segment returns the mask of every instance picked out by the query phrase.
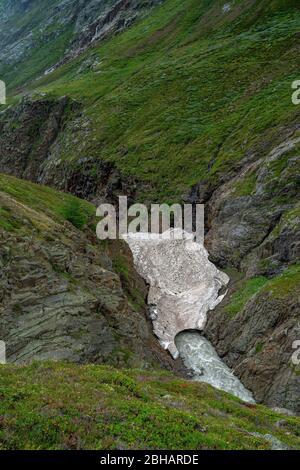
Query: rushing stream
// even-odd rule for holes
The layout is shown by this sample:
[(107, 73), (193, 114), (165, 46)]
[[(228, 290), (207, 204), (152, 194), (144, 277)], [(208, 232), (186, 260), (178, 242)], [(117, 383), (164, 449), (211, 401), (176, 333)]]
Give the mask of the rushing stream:
[(131, 249), (137, 270), (149, 285), (148, 304), (154, 332), (163, 347), (168, 350), (175, 359), (180, 355), (188, 369), (193, 371), (195, 380), (206, 382), (217, 388), (227, 391), (246, 401), (253, 402), (252, 395), (245, 388), (239, 380), (219, 357), (211, 344), (200, 334), (206, 323), (207, 313), (215, 308), (222, 300), (227, 293), (219, 294), (222, 290), (226, 289), (229, 279), (227, 275), (219, 270), (209, 261), (207, 252), (204, 246), (194, 241), (193, 236), (185, 232), (178, 233), (172, 230), (161, 235), (144, 233), (126, 234), (124, 238)]
[(238, 378), (234, 375), (230, 369), (219, 357), (214, 348), (208, 340), (201, 336), (200, 332), (194, 331), (186, 331), (181, 333), (176, 337), (175, 342), (185, 366), (193, 372), (193, 380), (209, 383), (216, 388), (226, 391), (234, 395), (247, 402), (254, 402), (252, 395), (243, 385)]

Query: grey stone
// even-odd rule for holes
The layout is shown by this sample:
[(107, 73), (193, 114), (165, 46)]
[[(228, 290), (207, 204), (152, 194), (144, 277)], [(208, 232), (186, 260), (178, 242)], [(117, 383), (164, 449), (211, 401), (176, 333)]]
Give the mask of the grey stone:
[(166, 353), (158, 348), (149, 323), (146, 317), (146, 304), (138, 309), (132, 308), (128, 289), (146, 291), (144, 283), (134, 271), (132, 258), (129, 250), (125, 243), (114, 244), (114, 253), (122, 252), (125, 257), (130, 275), (130, 283), (125, 288), (117, 274), (113, 271), (109, 253), (104, 250), (94, 235), (89, 232), (82, 232), (63, 220), (58, 220), (49, 213), (45, 214), (27, 207), (5, 193), (0, 192), (0, 205), (8, 210), (13, 216), (15, 222), (21, 223), (25, 215), (29, 225), (21, 231), (6, 231), (0, 227), (0, 339), (6, 343), (6, 362), (19, 363), (26, 363), (36, 360), (63, 360), (81, 363), (108, 363), (120, 366), (135, 366), (147, 364), (162, 364), (169, 368), (174, 367)]

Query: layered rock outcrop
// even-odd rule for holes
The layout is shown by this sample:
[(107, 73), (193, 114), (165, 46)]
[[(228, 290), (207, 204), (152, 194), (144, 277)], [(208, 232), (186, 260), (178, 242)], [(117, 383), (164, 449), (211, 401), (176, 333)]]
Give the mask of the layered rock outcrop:
[(274, 286), (259, 293), (250, 300), (234, 318), (230, 317), (225, 307), (218, 308), (208, 317), (208, 321), (205, 331), (206, 337), (216, 346), (218, 353), (240, 379), (247, 388), (253, 390), (256, 400), (273, 407), (282, 407), (300, 413), (300, 385), (299, 364), (293, 362), (293, 357), (296, 345), (300, 335), (300, 322), (299, 315), (300, 307), (299, 284), (292, 287), (285, 286), (286, 292), (279, 292), (279, 287)]
[[(172, 367), (170, 358), (158, 346), (151, 330), (151, 324), (147, 321), (144, 297), (147, 291), (141, 279), (135, 274), (129, 249), (126, 245), (116, 244), (110, 253), (110, 247), (104, 249), (91, 232), (83, 232), (49, 212), (45, 213), (30, 207), (2, 191), (0, 195), (1, 214), (0, 229), (0, 339), (6, 342), (7, 362), (25, 363), (35, 360), (66, 360), (79, 363), (108, 363), (122, 365), (162, 364), (166, 367)], [(10, 188), (18, 185), (16, 179), (8, 179)], [(47, 197), (53, 197), (52, 192), (48, 192)]]
[[(300, 284), (299, 267), (300, 251), (299, 172), (299, 137), (298, 126), (293, 126), (282, 131), (282, 142), (271, 150), (266, 157), (261, 158), (256, 154), (247, 157), (240, 168), (229, 178), (209, 195), (204, 193), (197, 200), (203, 202), (203, 197), (207, 202), (207, 228), (206, 243), (212, 259), (217, 265), (234, 268), (229, 293), (223, 305), (208, 317), (206, 336), (215, 346), (220, 355), (242, 380), (245, 385), (253, 391), (256, 399), (272, 406), (281, 406), (300, 412), (300, 388), (299, 365), (292, 363), (293, 345), (299, 338), (300, 310), (299, 288)], [(232, 314), (231, 305), (236, 301), (238, 306)]]

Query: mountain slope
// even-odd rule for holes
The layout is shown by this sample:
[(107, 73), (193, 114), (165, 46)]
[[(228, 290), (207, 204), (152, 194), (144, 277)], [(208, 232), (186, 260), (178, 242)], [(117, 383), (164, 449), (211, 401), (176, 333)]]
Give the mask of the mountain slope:
[(0, 0), (0, 42), (1, 46), (0, 59), (0, 69), (10, 88), (17, 85), (22, 85), (25, 81), (36, 78), (37, 74), (43, 74), (64, 61), (76, 56), (92, 43), (125, 29), (138, 18), (144, 15), (161, 0), (107, 0), (50, 0)]
[[(259, 6), (253, 1), (248, 9), (238, 5), (227, 13), (222, 13), (222, 2), (202, 2), (169, 0), (145, 20), (121, 35), (89, 51), (80, 59), (60, 68), (32, 86), (35, 91), (48, 92), (59, 97), (66, 94), (83, 103), (85, 112), (76, 122), (77, 139), (71, 140), (75, 130), (71, 121), (62, 142), (53, 147), (44, 179), (51, 178), (51, 167), (59, 174), (60, 167), (68, 166), (86, 156), (97, 164), (99, 159), (114, 162), (123, 174), (133, 176), (143, 183), (138, 197), (180, 199), (194, 185), (206, 179), (210, 191), (224, 179), (231, 177), (249, 154), (253, 161), (265, 156), (288, 135), (295, 132), (299, 109), (291, 103), (291, 83), (297, 78), (298, 32), (300, 24), (299, 9), (291, 8), (260, 17), (250, 23), (251, 15)], [(206, 19), (214, 14), (217, 19), (209, 25)], [(92, 58), (98, 64), (90, 70)]]
[[(228, 271), (232, 279), (227, 303), (211, 314), (206, 332), (226, 361), (253, 391), (257, 400), (299, 410), (300, 384), (299, 369), (291, 364), (293, 340), (297, 339), (300, 319), (299, 278), (300, 236), (299, 213), (299, 119), (300, 107), (291, 103), (292, 83), (299, 78), (299, 49), (300, 13), (298, 1), (231, 1), (168, 0), (124, 32), (93, 46), (45, 76), (29, 81), (26, 70), (18, 76), (18, 83), (27, 82), (25, 87), (17, 90), (11, 83), (11, 107), (0, 115), (0, 171), (44, 183), (93, 201), (114, 200), (118, 194), (126, 193), (137, 202), (200, 202), (206, 204), (206, 245), (214, 262)], [(9, 79), (11, 75), (4, 68), (0, 74)]]

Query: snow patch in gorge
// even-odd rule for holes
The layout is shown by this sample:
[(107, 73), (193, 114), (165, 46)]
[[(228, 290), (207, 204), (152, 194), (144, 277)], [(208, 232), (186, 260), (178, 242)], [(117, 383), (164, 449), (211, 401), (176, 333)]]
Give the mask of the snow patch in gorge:
[(245, 401), (254, 403), (252, 395), (219, 357), (211, 344), (199, 333), (205, 326), (208, 311), (214, 309), (222, 300), (226, 294), (220, 295), (220, 290), (226, 288), (230, 278), (224, 273), (218, 270), (208, 259), (208, 253), (203, 245), (195, 242), (193, 235), (179, 229), (173, 229), (162, 234), (139, 233), (123, 235), (132, 252), (136, 268), (139, 273), (149, 285), (148, 304), (154, 332), (163, 347), (169, 351), (175, 359), (180, 355), (185, 365), (193, 373), (193, 379), (208, 383), (215, 387), (233, 394)]
[(208, 259), (208, 253), (203, 245), (196, 243), (193, 239), (193, 235), (178, 229), (174, 229), (163, 234), (135, 233), (123, 235), (132, 252), (135, 265), (139, 273), (149, 285), (148, 303), (154, 331), (164, 349), (168, 349), (175, 359), (179, 355), (175, 342), (176, 335), (185, 330), (203, 330), (207, 319), (207, 312), (213, 309), (221, 302), (225, 295), (220, 295), (220, 290), (228, 284), (229, 278), (226, 274), (218, 270)]

